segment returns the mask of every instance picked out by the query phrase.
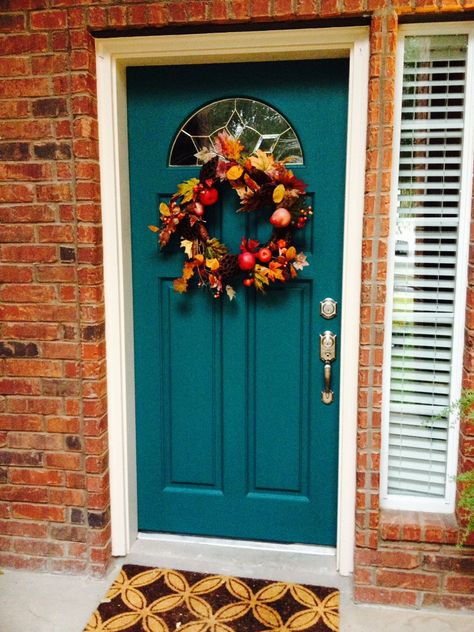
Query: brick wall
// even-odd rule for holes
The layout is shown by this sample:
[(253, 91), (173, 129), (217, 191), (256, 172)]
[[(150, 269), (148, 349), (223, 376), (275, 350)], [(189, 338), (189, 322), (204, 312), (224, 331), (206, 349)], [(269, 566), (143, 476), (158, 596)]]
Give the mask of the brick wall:
[[(454, 546), (457, 526), (453, 517), (383, 513), (378, 507), (382, 354), (387, 247), (397, 15), (445, 13), (474, 9), (474, 0), (251, 0), (163, 1), (157, 2), (98, 0), (0, 0), (0, 511), (0, 565), (68, 572), (102, 573), (110, 558), (110, 541), (101, 216), (100, 211), (94, 57), (94, 43), (89, 31), (158, 28), (194, 23), (200, 25), (326, 19), (371, 15), (370, 95), (364, 233), (357, 487), (355, 596), (357, 600), (413, 606), (473, 607), (474, 564), (471, 549), (460, 553)], [(464, 384), (473, 386), (474, 303), (470, 294)], [(461, 470), (473, 465), (474, 428), (464, 423), (460, 448)]]

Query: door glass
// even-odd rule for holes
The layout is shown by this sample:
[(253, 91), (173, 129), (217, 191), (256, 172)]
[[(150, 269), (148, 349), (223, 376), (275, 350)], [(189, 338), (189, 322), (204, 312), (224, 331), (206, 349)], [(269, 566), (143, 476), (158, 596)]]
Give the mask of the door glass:
[(189, 117), (180, 128), (171, 147), (169, 162), (170, 166), (192, 166), (201, 164), (200, 158), (195, 155), (204, 147), (212, 149), (219, 132), (226, 131), (240, 141), (250, 154), (259, 149), (268, 153), (272, 153), (277, 161), (285, 161), (292, 164), (303, 164), (303, 152), (296, 133), (286, 118), (273, 108), (263, 102), (246, 98), (230, 98), (215, 101), (201, 108)]

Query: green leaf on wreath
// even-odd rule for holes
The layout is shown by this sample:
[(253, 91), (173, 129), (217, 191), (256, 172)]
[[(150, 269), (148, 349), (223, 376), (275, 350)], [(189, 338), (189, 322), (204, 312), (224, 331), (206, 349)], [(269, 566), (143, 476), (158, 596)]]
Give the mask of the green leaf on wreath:
[(193, 188), (199, 184), (199, 178), (191, 178), (191, 179), (183, 182), (178, 185), (177, 190), (175, 197), (182, 197), (182, 203), (188, 202), (192, 200), (194, 192)]
[(226, 245), (222, 243), (216, 238), (212, 238), (207, 241), (205, 251), (205, 255), (207, 259), (212, 259), (214, 258), (219, 259), (228, 253), (228, 249)]

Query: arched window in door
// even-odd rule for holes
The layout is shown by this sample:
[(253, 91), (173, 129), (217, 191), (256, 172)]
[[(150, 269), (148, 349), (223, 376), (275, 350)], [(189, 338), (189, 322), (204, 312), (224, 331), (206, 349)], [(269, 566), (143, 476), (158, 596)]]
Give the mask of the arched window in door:
[(273, 154), (277, 161), (285, 160), (291, 164), (304, 164), (303, 151), (295, 130), (284, 116), (272, 107), (262, 102), (247, 98), (227, 98), (212, 102), (193, 113), (183, 124), (177, 134), (171, 147), (169, 162), (170, 166), (194, 166), (202, 164), (196, 155), (204, 146), (212, 149), (214, 140), (219, 132), (226, 131), (240, 141), (251, 154), (258, 149)]

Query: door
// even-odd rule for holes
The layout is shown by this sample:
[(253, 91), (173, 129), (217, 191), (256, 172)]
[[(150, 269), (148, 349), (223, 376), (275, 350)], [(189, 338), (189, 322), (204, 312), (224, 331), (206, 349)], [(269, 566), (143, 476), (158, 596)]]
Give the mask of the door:
[[(339, 361), (332, 363), (333, 404), (322, 403), (323, 367), (319, 351), (319, 335), (327, 329), (339, 336), (339, 316), (327, 321), (320, 314), (320, 302), (328, 296), (340, 303), (341, 289), (348, 72), (348, 60), (307, 61), (134, 68), (127, 72), (132, 237), (139, 530), (260, 540), (335, 545), (337, 518)], [(294, 280), (260, 295), (242, 286), (231, 303), (225, 296), (217, 301), (208, 293), (197, 288), (181, 296), (173, 291), (172, 280), (180, 276), (184, 255), (178, 244), (162, 253), (147, 225), (159, 223), (159, 204), (175, 191), (178, 183), (198, 175), (197, 166), (169, 166), (172, 144), (187, 119), (206, 104), (236, 97), (264, 102), (284, 116), (300, 141), (305, 163), (291, 168), (307, 184), (314, 208), (313, 220), (296, 236), (310, 263)], [(267, 240), (271, 231), (251, 213), (239, 216), (237, 195), (231, 192), (206, 215), (209, 231), (236, 253), (243, 235)]]

